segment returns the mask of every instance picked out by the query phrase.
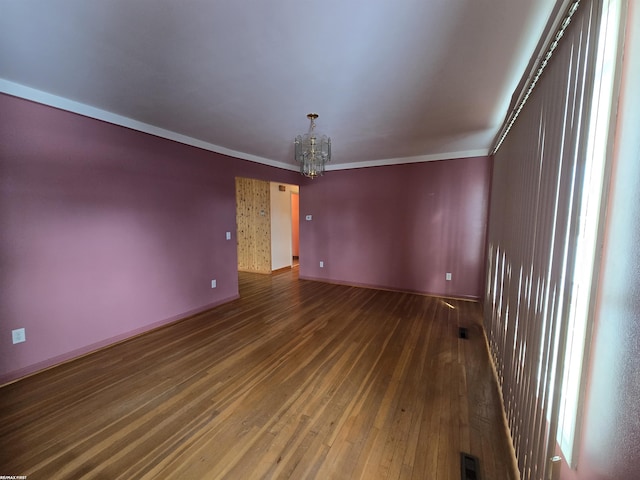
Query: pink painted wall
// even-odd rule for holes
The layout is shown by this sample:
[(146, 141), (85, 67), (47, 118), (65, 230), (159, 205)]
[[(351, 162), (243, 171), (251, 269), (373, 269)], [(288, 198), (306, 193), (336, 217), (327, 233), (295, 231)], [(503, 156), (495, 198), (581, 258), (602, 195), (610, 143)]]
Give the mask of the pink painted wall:
[[(328, 172), (324, 176), (305, 185), (300, 194), (300, 273), (302, 278), (459, 297), (479, 298), (482, 292), (484, 269), (484, 256), (491, 160), (487, 157), (441, 161)], [(445, 281), (445, 272), (452, 272), (452, 281)], [(305, 221), (305, 215), (312, 215), (312, 221)], [(319, 267), (319, 261), (324, 261), (324, 268)]]
[(627, 30), (614, 157), (614, 163), (606, 226), (603, 261), (589, 368), (586, 407), (581, 423), (582, 427), (577, 470), (570, 470), (565, 463), (560, 476), (564, 480), (605, 480), (640, 479), (640, 247), (640, 135), (640, 47), (640, 0), (630, 0), (627, 18)]
[[(331, 172), (317, 181), (307, 181), (296, 173), (235, 159), (5, 95), (0, 97), (0, 384), (232, 299), (238, 295), (235, 230), (235, 176), (241, 176), (301, 185), (301, 214), (314, 213), (314, 221), (300, 223), (301, 274), (307, 278), (463, 297), (480, 296), (490, 159), (480, 158)], [(11, 330), (26, 327), (26, 343), (11, 344)], [(444, 273), (452, 271), (453, 281), (445, 282)], [(225, 241), (225, 231), (233, 232), (232, 241)], [(326, 268), (318, 269), (319, 259), (326, 261)], [(214, 277), (218, 288), (209, 288)]]
[[(232, 299), (238, 295), (235, 223), (235, 175), (291, 183), (301, 183), (297, 173), (224, 156), (5, 95), (0, 95), (0, 384), (135, 334)], [(25, 326), (27, 342), (12, 345), (11, 330)], [(225, 240), (225, 231), (233, 232), (231, 241)], [(217, 289), (211, 289), (211, 280), (216, 278)]]

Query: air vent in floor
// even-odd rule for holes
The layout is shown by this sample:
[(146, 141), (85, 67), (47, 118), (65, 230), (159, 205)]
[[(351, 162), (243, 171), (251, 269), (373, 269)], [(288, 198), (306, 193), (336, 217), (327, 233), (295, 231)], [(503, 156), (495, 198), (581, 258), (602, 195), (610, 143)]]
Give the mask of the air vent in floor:
[(469, 454), (462, 452), (461, 455), (461, 480), (480, 480), (479, 460), (475, 457)]

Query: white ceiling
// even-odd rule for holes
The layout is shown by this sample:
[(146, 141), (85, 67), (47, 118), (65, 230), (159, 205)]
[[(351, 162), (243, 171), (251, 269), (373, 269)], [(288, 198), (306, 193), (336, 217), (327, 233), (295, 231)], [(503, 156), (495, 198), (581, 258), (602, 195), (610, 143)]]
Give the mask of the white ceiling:
[(332, 137), (334, 168), (485, 154), (506, 113), (513, 91), (521, 77), (554, 6), (553, 0), (89, 0), (0, 0), (0, 90), (82, 112), (114, 121), (204, 146), (210, 149), (267, 163), (293, 167), (293, 137), (308, 130), (307, 112), (318, 112), (317, 130)]

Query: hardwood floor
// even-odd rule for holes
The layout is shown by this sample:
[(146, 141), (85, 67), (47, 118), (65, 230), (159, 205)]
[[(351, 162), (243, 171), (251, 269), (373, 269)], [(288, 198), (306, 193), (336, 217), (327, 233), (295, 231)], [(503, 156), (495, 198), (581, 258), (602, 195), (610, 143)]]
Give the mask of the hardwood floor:
[[(0, 388), (0, 475), (27, 475), (29, 480), (74, 478), (251, 479), (255, 478), (338, 479), (460, 479), (460, 451), (479, 457), (482, 480), (518, 479), (503, 423), (497, 392), (482, 331), (479, 306), (475, 303), (298, 280), (296, 270), (271, 276), (240, 273), (240, 299), (201, 314)], [(458, 339), (458, 326), (468, 327), (469, 339)]]

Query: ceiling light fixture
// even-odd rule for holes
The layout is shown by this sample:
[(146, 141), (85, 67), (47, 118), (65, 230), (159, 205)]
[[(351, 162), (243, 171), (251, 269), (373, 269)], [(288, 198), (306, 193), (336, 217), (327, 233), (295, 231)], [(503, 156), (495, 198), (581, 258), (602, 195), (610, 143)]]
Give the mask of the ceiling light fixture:
[(325, 164), (331, 160), (331, 139), (325, 135), (320, 135), (315, 132), (315, 121), (319, 115), (315, 113), (309, 113), (306, 117), (310, 119), (310, 125), (309, 132), (303, 135), (298, 135), (295, 139), (294, 143), (295, 147), (295, 159), (300, 165), (300, 173), (312, 179), (323, 174), (325, 170)]

